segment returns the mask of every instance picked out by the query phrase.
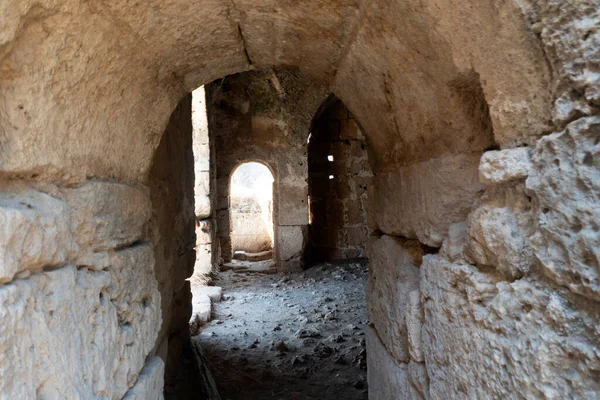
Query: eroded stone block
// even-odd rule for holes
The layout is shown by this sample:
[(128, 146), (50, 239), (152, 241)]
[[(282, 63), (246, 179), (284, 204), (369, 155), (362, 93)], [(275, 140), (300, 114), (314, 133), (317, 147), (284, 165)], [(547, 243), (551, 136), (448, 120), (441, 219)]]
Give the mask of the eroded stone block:
[(486, 152), (482, 155), (479, 167), (479, 175), (481, 182), (488, 184), (496, 184), (526, 178), (531, 165), (530, 161), (529, 148), (525, 147), (495, 151), (490, 151)]
[(0, 369), (4, 372), (0, 382), (0, 393), (9, 399), (49, 398), (89, 399), (94, 398), (121, 398), (135, 382), (147, 356), (153, 349), (161, 323), (158, 291), (150, 258), (152, 249), (138, 248), (114, 256), (115, 268), (120, 271), (96, 271), (88, 269), (77, 270), (73, 265), (48, 272), (40, 273), (0, 286), (0, 330)]
[(533, 231), (532, 200), (525, 194), (523, 183), (513, 187), (503, 188), (487, 192), (480, 206), (469, 215), (469, 241), (464, 253), (468, 260), (479, 265), (493, 266), (509, 279), (519, 278), (528, 273), (535, 260), (530, 241), (530, 237)]
[(72, 189), (63, 189), (62, 192), (70, 208), (71, 229), (81, 251), (98, 252), (127, 246), (141, 239), (144, 234), (144, 229), (150, 218), (152, 207), (148, 191), (144, 189), (123, 184), (97, 181), (89, 181), (82, 186)]
[(463, 263), (452, 263), (438, 255), (426, 255), (421, 268), (421, 291), (425, 316), (423, 328), (424, 353), (429, 377), (431, 398), (567, 398), (593, 398), (600, 390), (596, 372), (600, 366), (600, 356), (597, 345), (600, 339), (596, 324), (600, 316), (596, 304), (588, 302), (565, 289), (557, 290), (541, 282), (539, 276), (528, 277), (509, 283), (501, 275), (481, 272), (477, 267)]
[(534, 198), (535, 208), (534, 212), (535, 228), (531, 241), (536, 257), (540, 262), (545, 274), (559, 284), (567, 287), (572, 291), (593, 300), (600, 301), (600, 229), (598, 221), (600, 221), (600, 148), (598, 144), (600, 136), (600, 117), (589, 117), (573, 122), (563, 131), (546, 136), (539, 140), (532, 157), (533, 167), (526, 182), (528, 193)]
[(205, 293), (196, 293), (192, 292), (192, 315), (189, 323), (195, 323), (200, 322), (204, 323), (211, 320), (212, 302), (209, 296)]
[(3, 184), (0, 190), (0, 283), (11, 281), (16, 274), (28, 271), (35, 272), (45, 267), (54, 267), (63, 265), (70, 258), (74, 256), (77, 246), (69, 228), (69, 218), (67, 204), (61, 200), (23, 185), (15, 184)]

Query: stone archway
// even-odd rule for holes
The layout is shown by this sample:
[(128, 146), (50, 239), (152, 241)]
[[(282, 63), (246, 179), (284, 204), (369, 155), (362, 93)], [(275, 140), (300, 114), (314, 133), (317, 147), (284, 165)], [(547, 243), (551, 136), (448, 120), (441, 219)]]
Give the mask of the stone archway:
[[(594, 159), (598, 123), (597, 32), (580, 21), (596, 21), (596, 1), (542, 1), (528, 6), (514, 1), (477, 3), (391, 0), (281, 3), (151, 1), (147, 2), (10, 1), (0, 6), (6, 22), (0, 29), (0, 162), (3, 231), (0, 300), (5, 320), (16, 321), (0, 328), (0, 343), (6, 355), (0, 392), (14, 399), (64, 394), (68, 397), (121, 397), (127, 393), (158, 397), (164, 360), (178, 353), (168, 340), (184, 326), (175, 316), (185, 315), (187, 262), (176, 264), (174, 259), (189, 257), (185, 232), (175, 244), (165, 239), (165, 224), (180, 219), (182, 233), (187, 229), (188, 196), (172, 176), (151, 176), (153, 158), (176, 151), (170, 139), (186, 142), (187, 92), (222, 76), (255, 68), (294, 66), (323, 83), (346, 104), (365, 132), (374, 156), (374, 223), (383, 236), (372, 240), (371, 257), (378, 272), (369, 303), (374, 330), (369, 335), (370, 350), (380, 362), (370, 371), (374, 398), (428, 390), (431, 396), (503, 397), (516, 393), (524, 397), (587, 395), (597, 392), (597, 302), (599, 298), (596, 252), (597, 168)], [(173, 194), (185, 211), (160, 211), (168, 207), (150, 201)], [(88, 350), (75, 354), (62, 345), (66, 336)], [(100, 327), (112, 335), (97, 337)], [(399, 259), (407, 268), (395, 269)]]

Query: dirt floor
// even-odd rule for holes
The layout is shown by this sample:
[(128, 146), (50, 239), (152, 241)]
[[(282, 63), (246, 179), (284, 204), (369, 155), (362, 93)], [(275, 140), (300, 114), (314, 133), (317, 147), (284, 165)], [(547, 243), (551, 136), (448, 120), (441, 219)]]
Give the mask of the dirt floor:
[(349, 263), (345, 264), (320, 264), (301, 273), (283, 276), (243, 272), (226, 271), (221, 273), (214, 284), (223, 288), (223, 301), (214, 304), (214, 319), (203, 327), (194, 339), (199, 341), (211, 368), (223, 400), (297, 399), (340, 400), (366, 399), (367, 395), (364, 329), (368, 323), (366, 310), (365, 289), (367, 277), (366, 263)]

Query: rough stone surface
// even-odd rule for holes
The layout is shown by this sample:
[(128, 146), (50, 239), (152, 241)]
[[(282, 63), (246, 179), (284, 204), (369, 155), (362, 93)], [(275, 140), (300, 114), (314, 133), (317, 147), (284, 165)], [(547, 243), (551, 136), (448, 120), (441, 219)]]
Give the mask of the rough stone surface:
[(464, 255), (478, 265), (493, 266), (509, 279), (518, 279), (527, 273), (535, 262), (533, 249), (530, 242), (530, 237), (533, 232), (533, 207), (531, 199), (525, 194), (525, 189), (523, 183), (512, 187), (505, 187), (488, 191), (484, 196), (480, 205), (469, 215), (469, 233), (470, 239)]
[(1, 189), (0, 200), (0, 253), (0, 283), (11, 281), (15, 275), (26, 271), (35, 272), (47, 267), (61, 266), (76, 253), (76, 245), (69, 228), (68, 205), (63, 201), (24, 185), (4, 184)]
[(600, 187), (600, 117), (589, 117), (573, 122), (563, 131), (546, 136), (538, 142), (533, 155), (533, 168), (526, 183), (528, 191), (534, 199), (536, 207), (534, 216), (535, 230), (531, 240), (532, 246), (545, 274), (559, 284), (568, 287), (571, 291), (600, 302), (600, 261), (598, 255), (600, 251), (600, 200), (598, 188)]
[(594, 0), (575, 1), (545, 0), (537, 3), (531, 17), (536, 23), (532, 26), (540, 35), (548, 58), (554, 70), (558, 94), (553, 115), (555, 123), (563, 125), (576, 118), (599, 111), (594, 106), (600, 105), (600, 74), (595, 66), (600, 62), (600, 32), (597, 28), (600, 23), (600, 16), (598, 12), (598, 2)]
[(147, 189), (143, 187), (133, 187), (129, 185), (95, 181), (89, 181), (77, 189), (63, 189), (64, 196), (70, 208), (71, 229), (81, 251), (98, 252), (114, 248), (126, 247), (139, 240), (143, 235), (151, 214), (151, 204)]
[(411, 399), (408, 379), (408, 366), (404, 363), (400, 363), (391, 356), (384, 345), (379, 338), (377, 332), (374, 328), (369, 327), (366, 331), (366, 336), (369, 395), (369, 399), (378, 400), (386, 400)]
[(421, 290), (425, 315), (423, 330), (424, 353), (429, 377), (431, 398), (594, 398), (600, 390), (597, 374), (600, 363), (598, 348), (599, 333), (597, 329), (598, 309), (596, 305), (546, 283), (536, 275), (510, 283), (503, 280), (501, 274), (485, 273), (474, 266), (463, 263), (452, 263), (437, 255), (427, 255), (421, 267)]
[(483, 185), (479, 182), (478, 171), (479, 155), (452, 155), (398, 168), (390, 172), (376, 174), (374, 178), (375, 188), (374, 198), (370, 197), (371, 209), (376, 211), (377, 225), (384, 233), (418, 239), (429, 246), (440, 246), (450, 225), (465, 220), (473, 205), (473, 200), (478, 193), (483, 190)]
[(440, 253), (449, 260), (453, 261), (464, 258), (464, 252), (469, 240), (468, 227), (468, 221), (464, 221), (452, 225), (449, 227), (448, 234), (443, 243)]
[(485, 152), (482, 156), (479, 167), (479, 177), (482, 182), (488, 184), (494, 184), (526, 178), (530, 167), (530, 149), (526, 147), (522, 148), (508, 149), (506, 150)]
[(126, 393), (124, 400), (161, 400), (164, 398), (162, 394), (164, 383), (164, 364), (161, 358), (157, 357), (152, 357), (146, 364), (140, 373), (137, 381), (133, 387)]
[(7, 398), (52, 398), (61, 397), (77, 399), (122, 397), (136, 380), (147, 356), (154, 347), (160, 325), (160, 296), (153, 273), (152, 248), (148, 245), (140, 245), (114, 253), (106, 272), (68, 266), (49, 272), (35, 274), (26, 279), (19, 279), (0, 287), (0, 313), (3, 323), (0, 327), (0, 350), (3, 355), (0, 365), (4, 377), (0, 382), (0, 393)]
[[(420, 244), (416, 241), (398, 239), (390, 236), (384, 236), (370, 240), (368, 251), (370, 261), (369, 276), (367, 291), (367, 304), (370, 321), (374, 326), (385, 346), (398, 362), (409, 362), (409, 347), (406, 316), (406, 308), (410, 301), (410, 293), (419, 287), (419, 267), (423, 254)], [(387, 299), (381, 302), (377, 299)]]

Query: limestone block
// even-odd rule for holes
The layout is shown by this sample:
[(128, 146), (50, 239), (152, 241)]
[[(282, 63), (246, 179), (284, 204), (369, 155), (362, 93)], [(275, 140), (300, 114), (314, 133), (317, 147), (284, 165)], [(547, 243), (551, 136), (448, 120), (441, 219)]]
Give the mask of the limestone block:
[(228, 237), (230, 236), (231, 229), (230, 220), (230, 213), (228, 209), (223, 210), (219, 210), (217, 213), (217, 236), (221, 238)]
[(126, 400), (163, 400), (164, 380), (164, 372), (165, 366), (163, 360), (159, 357), (151, 357), (142, 370), (135, 385), (127, 392), (123, 399)]
[(465, 220), (471, 209), (473, 200), (483, 188), (478, 177), (479, 156), (459, 154), (435, 159), (395, 169), (389, 172), (377, 174), (374, 179), (375, 190), (372, 210), (376, 210), (377, 226), (387, 234), (416, 238), (430, 246), (437, 247), (441, 245), (450, 225)]
[(531, 242), (545, 275), (574, 292), (593, 300), (600, 301), (600, 262), (598, 258), (600, 251), (600, 230), (597, 225), (600, 220), (600, 148), (597, 144), (600, 136), (600, 117), (589, 117), (570, 123), (565, 130), (544, 137), (538, 141), (532, 157), (533, 167), (526, 182), (528, 192), (533, 198), (536, 205), (534, 212), (535, 229)]
[(0, 283), (11, 281), (15, 275), (26, 271), (35, 272), (43, 268), (63, 265), (70, 258), (74, 256), (77, 247), (70, 231), (67, 204), (61, 200), (23, 185), (15, 184), (3, 184), (0, 191)]
[(453, 261), (462, 258), (466, 246), (467, 246), (469, 237), (468, 232), (468, 223), (465, 221), (451, 225), (448, 231), (448, 235), (444, 241), (440, 253), (442, 254), (447, 258)]
[[(132, 324), (144, 318), (151, 311), (160, 315), (160, 295), (157, 291), (158, 287), (154, 275), (154, 252), (152, 246), (146, 242), (115, 252), (111, 254), (109, 272), (113, 283), (106, 288), (108, 296), (118, 315), (120, 324), (125, 325)], [(138, 334), (152, 337), (158, 327), (141, 325)]]
[(378, 210), (376, 207), (378, 202), (376, 201), (377, 189), (375, 186), (374, 179), (371, 179), (367, 186), (367, 195), (366, 208), (367, 227), (372, 231), (379, 230), (377, 219), (377, 212), (374, 210)]
[(212, 303), (210, 298), (207, 294), (203, 293), (196, 293), (192, 292), (192, 314), (190, 319), (190, 323), (195, 323), (198, 321), (203, 322), (207, 322), (211, 320), (212, 307)]
[(366, 327), (367, 371), (367, 375), (369, 390), (369, 399), (378, 400), (387, 400), (410, 399), (407, 364), (397, 362), (389, 353), (384, 345), (380, 340), (374, 328)]
[(423, 328), (424, 353), (429, 377), (431, 398), (459, 399), (466, 398), (595, 398), (600, 389), (597, 373), (600, 363), (598, 322), (600, 313), (596, 305), (561, 288), (557, 290), (542, 282), (539, 276), (531, 276), (507, 283), (500, 274), (484, 273), (474, 266), (463, 263), (452, 263), (438, 255), (426, 255), (421, 268), (421, 291), (425, 316)]
[(304, 177), (302, 177), (301, 181), (298, 185), (282, 184), (278, 185), (278, 209), (282, 211), (278, 215), (278, 222), (282, 225), (304, 225), (308, 224), (308, 220), (307, 185)]
[(410, 398), (416, 400), (416, 399), (429, 400), (429, 377), (428, 379), (426, 364), (412, 361), (408, 365), (408, 376), (409, 384)]
[(469, 233), (470, 239), (464, 254), (468, 260), (479, 265), (493, 266), (509, 279), (519, 278), (526, 274), (535, 261), (530, 239), (533, 229), (533, 220), (531, 199), (524, 193), (524, 184), (519, 184), (513, 187), (491, 190), (486, 193), (480, 206), (472, 212), (469, 218)]
[(423, 254), (420, 244), (416, 241), (409, 241), (389, 236), (383, 236), (379, 238), (374, 238), (369, 242), (368, 249), (370, 263), (367, 290), (367, 304), (370, 320), (374, 325), (381, 339), (388, 350), (399, 362), (409, 362), (409, 351), (407, 327), (405, 316), (405, 312), (409, 299), (409, 293), (419, 288), (419, 265)]
[(522, 179), (526, 178), (531, 167), (529, 149), (528, 147), (523, 147), (496, 151), (490, 151), (486, 152), (482, 155), (479, 167), (479, 177), (482, 182), (488, 184), (496, 184), (514, 180)]
[(192, 289), (192, 296), (201, 295), (206, 295), (210, 298), (212, 302), (220, 302), (222, 297), (222, 288), (217, 286), (203, 286), (199, 286)]
[(423, 313), (421, 305), (420, 294), (420, 290), (414, 290), (409, 293), (405, 311), (405, 317), (407, 329), (409, 352), (411, 359), (418, 362), (424, 362), (422, 347), (421, 329), (423, 322)]
[(6, 399), (57, 398), (81, 399), (110, 398), (121, 398), (135, 382), (147, 356), (153, 349), (161, 323), (160, 310), (160, 296), (153, 273), (152, 249), (148, 246), (137, 247), (114, 255), (116, 272), (110, 266), (107, 271), (78, 270), (72, 265), (51, 271), (35, 274), (26, 279), (19, 279), (0, 287), (0, 355), (0, 369), (4, 372), (0, 384), (0, 392)]
[(83, 186), (72, 189), (62, 189), (63, 194), (70, 208), (71, 224), (71, 229), (81, 251), (96, 252), (127, 246), (139, 240), (143, 237), (145, 227), (150, 218), (152, 207), (148, 191), (144, 189), (124, 184), (95, 181), (87, 181)]
[(295, 258), (299, 258), (302, 254), (305, 244), (305, 226), (277, 226), (277, 241), (276, 245), (277, 257), (278, 261), (289, 261)]
[(553, 121), (556, 125), (561, 127), (581, 116), (594, 114), (594, 106), (588, 103), (581, 94), (574, 90), (567, 90), (557, 97), (554, 104), (553, 117)]

